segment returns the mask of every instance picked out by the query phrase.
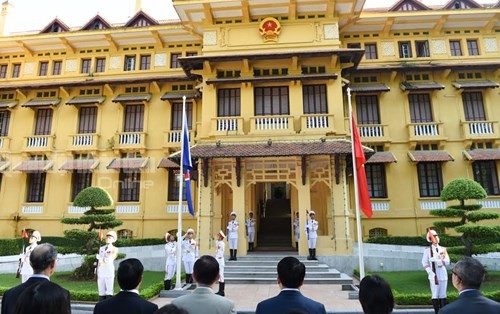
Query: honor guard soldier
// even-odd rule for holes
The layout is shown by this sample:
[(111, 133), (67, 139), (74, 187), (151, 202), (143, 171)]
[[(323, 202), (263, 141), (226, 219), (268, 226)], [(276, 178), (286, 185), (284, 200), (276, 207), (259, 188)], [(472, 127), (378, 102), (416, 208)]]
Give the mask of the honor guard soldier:
[(166, 257), (167, 255), (165, 269), (164, 286), (164, 290), (171, 290), (171, 282), (174, 275), (176, 271), (176, 244), (174, 236), (167, 232), (165, 235), (166, 244), (165, 245)]
[(318, 223), (315, 219), (315, 212), (311, 210), (309, 213), (309, 218), (306, 223), (305, 229), (308, 240), (309, 252), (308, 260), (317, 260), (316, 255), (316, 245), (317, 237)]
[(422, 264), (428, 275), (432, 297), (432, 302), (435, 313), (437, 314), (441, 308), (445, 306), (447, 297), (446, 293), (448, 280), (448, 274), (445, 266), (450, 264), (450, 260), (446, 248), (439, 246), (439, 236), (435, 230), (429, 230), (426, 237), (427, 241), (431, 243), (430, 247), (425, 249), (422, 260)]
[(231, 219), (228, 223), (227, 229), (228, 231), (228, 236), (230, 252), (230, 256), (229, 260), (237, 260), (237, 254), (238, 236), (238, 232), (239, 224), (236, 220), (236, 216), (238, 215), (234, 211), (230, 213)]
[(20, 257), (22, 264), (20, 271), (20, 273), (22, 277), (22, 283), (26, 282), (33, 274), (33, 270), (30, 264), (30, 257), (31, 253), (36, 246), (37, 246), (39, 241), (41, 241), (41, 236), (40, 232), (35, 230), (36, 231), (33, 231), (29, 239), (29, 246), (27, 246), (24, 253), (20, 254)]
[(96, 257), (98, 261), (97, 271), (98, 287), (99, 297), (99, 301), (112, 297), (114, 290), (114, 286), (115, 270), (114, 261), (117, 257), (118, 253), (118, 249), (113, 244), (117, 239), (117, 233), (114, 231), (109, 231), (106, 235), (106, 245), (100, 247), (99, 252)]
[(300, 237), (300, 229), (299, 216), (299, 212), (296, 212), (293, 224), (294, 232), (295, 243), (296, 245), (296, 249), (298, 252), (298, 244)]
[(225, 245), (224, 240), (226, 237), (222, 230), (218, 233), (217, 237), (216, 246), (216, 252), (215, 256), (217, 261), (219, 264), (219, 290), (216, 294), (220, 295), (221, 296), (225, 296), (225, 291), (224, 272), (225, 262), (224, 257)]
[(194, 264), (196, 260), (197, 256), (197, 246), (196, 241), (192, 238), (194, 238), (194, 230), (191, 228), (189, 228), (183, 238), (183, 256), (182, 258), (184, 265), (186, 276), (186, 284), (193, 284), (193, 280), (192, 275)]
[(252, 217), (254, 217), (254, 212), (252, 211), (249, 212), (249, 218), (245, 220), (247, 221), (245, 223), (246, 229), (249, 245), (249, 250), (250, 252), (254, 251), (254, 246), (255, 230), (255, 226), (256, 220)]

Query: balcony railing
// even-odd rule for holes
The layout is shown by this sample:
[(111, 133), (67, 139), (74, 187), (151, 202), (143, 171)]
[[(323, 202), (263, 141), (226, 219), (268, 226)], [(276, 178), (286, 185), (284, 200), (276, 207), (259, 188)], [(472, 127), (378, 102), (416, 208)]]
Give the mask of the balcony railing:
[(76, 134), (74, 135), (70, 135), (70, 146), (72, 149), (76, 149), (80, 150), (83, 149), (93, 149), (97, 148), (98, 135), (96, 134)]
[(333, 130), (334, 122), (334, 114), (308, 114), (301, 116), (301, 133), (313, 133), (314, 131), (318, 131), (324, 134), (326, 130)]
[[(164, 147), (179, 147), (181, 142), (182, 131), (180, 130), (172, 130), (164, 133)], [(193, 141), (194, 135), (194, 131), (190, 130), (192, 131), (189, 131), (189, 140), (191, 144)]]
[(441, 122), (427, 122), (425, 123), (411, 123), (408, 125), (409, 135), (410, 140), (427, 140), (432, 139), (430, 140), (440, 139), (444, 137), (443, 133), (443, 127)]
[(146, 143), (145, 141), (146, 133), (144, 132), (122, 132), (115, 135), (115, 145), (119, 148), (144, 148)]
[(43, 212), (43, 208), (45, 207), (38, 205), (23, 205), (21, 211), (24, 214), (42, 214)]
[(295, 133), (293, 125), (293, 116), (259, 116), (255, 117), (250, 117), (250, 132), (253, 133), (291, 133)]
[(211, 130), (213, 135), (239, 135), (243, 134), (243, 117), (218, 117), (212, 119), (211, 124)]
[(498, 133), (498, 121), (465, 121), (461, 122), (465, 138), (469, 139), (474, 138), (485, 138), (496, 137)]
[(8, 151), (10, 147), (10, 138), (5, 136), (1, 136), (0, 139), (0, 151)]
[(115, 209), (115, 213), (120, 214), (130, 214), (139, 213), (140, 211), (140, 206), (138, 205), (117, 205)]
[(32, 151), (42, 151), (51, 150), (53, 147), (54, 139), (55, 135), (35, 135), (27, 137), (26, 138), (25, 150)]

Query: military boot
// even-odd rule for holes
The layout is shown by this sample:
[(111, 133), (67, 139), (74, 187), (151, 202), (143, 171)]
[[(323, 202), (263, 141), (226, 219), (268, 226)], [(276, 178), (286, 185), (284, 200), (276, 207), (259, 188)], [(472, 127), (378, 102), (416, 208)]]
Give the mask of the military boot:
[(307, 260), (312, 260), (312, 249), (309, 249), (309, 254), (307, 258)]
[(171, 280), (164, 280), (164, 290), (170, 290), (171, 286)]
[(237, 259), (237, 249), (234, 249), (234, 256), (233, 260), (236, 261)]
[(432, 299), (432, 302), (435, 314), (438, 314), (439, 311), (440, 301), (439, 299)]
[(314, 260), (317, 260), (316, 255), (316, 249), (312, 249), (312, 258), (310, 259)]
[(219, 282), (219, 289), (217, 293), (216, 294), (224, 297), (225, 295), (225, 283), (223, 282)]

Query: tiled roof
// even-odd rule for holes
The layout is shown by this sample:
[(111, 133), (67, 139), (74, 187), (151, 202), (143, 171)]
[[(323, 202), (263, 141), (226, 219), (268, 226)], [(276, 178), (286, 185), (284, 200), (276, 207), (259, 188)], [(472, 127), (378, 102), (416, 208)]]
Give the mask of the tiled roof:
[(312, 80), (337, 79), (339, 75), (336, 73), (319, 73), (315, 74), (288, 75), (264, 76), (253, 77), (245, 77), (223, 78), (207, 79), (205, 83), (209, 85), (212, 84), (238, 83), (249, 82), (257, 83), (260, 82), (281, 82), (297, 80), (305, 81)]
[(29, 172), (27, 173), (34, 172), (43, 172), (48, 170), (52, 168), (53, 162), (49, 160), (27, 160), (29, 161), (24, 161), (19, 164), (13, 168), (14, 171)]
[(0, 102), (0, 108), (3, 109), (8, 108), (12, 108), (14, 107), (19, 103), (15, 100), (3, 100), (1, 101)]
[(73, 160), (67, 160), (60, 168), (60, 170), (70, 171), (79, 170), (84, 170), (91, 171), (95, 169), (98, 165), (99, 164), (99, 160), (89, 159), (75, 159)]
[(192, 99), (201, 97), (200, 96), (200, 94), (196, 91), (186, 91), (184, 92), (178, 91), (174, 92), (167, 92), (159, 99), (164, 100), (182, 100), (184, 95), (188, 99)]
[(111, 101), (116, 102), (124, 102), (143, 101), (149, 101), (151, 98), (151, 94), (147, 93), (142, 93), (144, 94), (121, 94), (116, 97)]
[(22, 107), (31, 107), (50, 106), (56, 106), (60, 103), (61, 99), (59, 98), (39, 98), (41, 99), (34, 98), (23, 104)]
[(411, 161), (418, 162), (436, 162), (454, 161), (454, 158), (446, 151), (410, 151), (409, 150), (408, 155)]
[(400, 85), (401, 90), (404, 91), (421, 91), (436, 90), (440, 90), (445, 88), (445, 86), (436, 82), (402, 82)]
[(76, 96), (66, 102), (66, 105), (72, 105), (91, 104), (101, 104), (104, 102), (105, 98), (104, 96)]
[(377, 152), (369, 158), (366, 162), (367, 163), (388, 163), (397, 162), (397, 160), (395, 156), (394, 156), (392, 152)]
[(356, 93), (361, 93), (380, 92), (386, 92), (390, 91), (390, 86), (389, 88), (386, 84), (380, 83), (382, 84), (354, 84), (350, 86), (351, 92)]
[[(219, 145), (215, 144), (202, 144), (196, 145), (191, 148), (191, 154), (192, 158), (221, 158), (244, 157), (272, 157), (295, 156), (323, 155), (346, 154), (351, 154), (351, 143), (346, 140), (332, 140), (323, 142), (318, 140), (314, 142), (271, 142), (270, 145), (266, 142), (242, 144), (230, 144), (222, 143)], [(371, 149), (365, 147), (365, 153), (372, 153)]]
[(7, 169), (10, 164), (8, 161), (0, 161), (0, 171), (5, 171)]
[(158, 168), (178, 168), (180, 167), (179, 164), (178, 164), (173, 161), (172, 161), (166, 157), (164, 157), (160, 162), (157, 167)]
[(148, 158), (114, 158), (106, 168), (109, 169), (140, 169), (146, 167), (147, 164), (149, 160)]
[(500, 160), (500, 149), (476, 149), (474, 150), (467, 150), (463, 152), (464, 156), (467, 160), (475, 161), (486, 160)]
[(460, 89), (475, 89), (479, 88), (480, 89), (491, 88), (495, 88), (499, 87), (499, 84), (493, 81), (489, 80), (479, 80), (473, 81), (475, 80), (471, 80), (469, 81), (456, 81), (452, 83), (455, 88)]

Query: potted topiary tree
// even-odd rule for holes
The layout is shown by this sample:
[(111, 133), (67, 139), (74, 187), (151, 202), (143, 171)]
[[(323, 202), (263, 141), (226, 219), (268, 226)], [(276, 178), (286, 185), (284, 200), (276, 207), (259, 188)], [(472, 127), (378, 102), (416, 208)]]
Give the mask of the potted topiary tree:
[[(475, 223), (484, 220), (498, 219), (500, 215), (493, 212), (478, 211), (482, 208), (482, 204), (466, 204), (466, 200), (473, 200), (484, 199), (487, 195), (483, 187), (478, 183), (472, 180), (463, 178), (459, 178), (452, 181), (445, 186), (441, 193), (441, 201), (449, 201), (458, 200), (460, 205), (452, 205), (443, 210), (439, 209), (430, 211), (431, 215), (439, 217), (456, 218), (460, 219), (457, 221), (442, 221), (434, 222), (434, 226), (442, 228), (452, 228), (459, 233), (462, 233), (461, 240), (465, 247), (465, 255), (470, 257), (473, 253), (473, 246), (470, 240), (472, 238), (494, 238), (500, 236), (500, 226), (488, 225), (476, 225)], [(474, 224), (467, 224), (470, 222)]]

